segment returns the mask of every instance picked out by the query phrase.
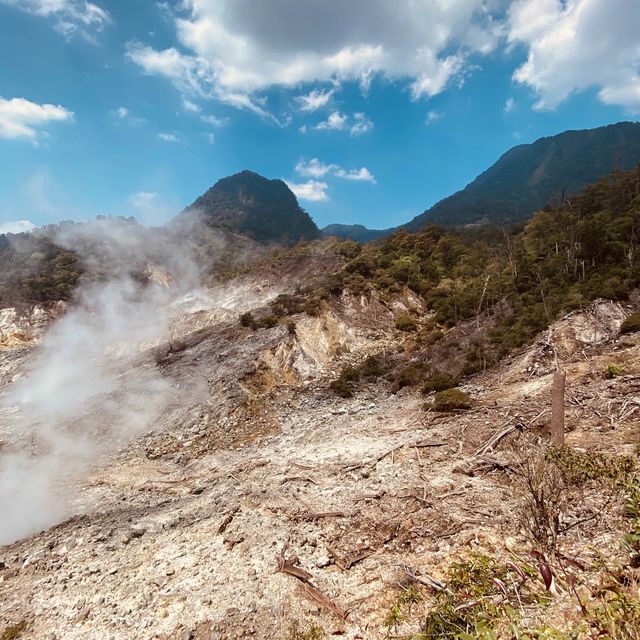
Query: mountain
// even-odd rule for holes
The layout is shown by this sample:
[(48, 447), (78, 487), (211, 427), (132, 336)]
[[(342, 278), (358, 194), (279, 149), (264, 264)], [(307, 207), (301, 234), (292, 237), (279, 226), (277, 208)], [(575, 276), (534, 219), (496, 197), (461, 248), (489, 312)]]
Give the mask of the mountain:
[(283, 180), (270, 180), (254, 172), (246, 170), (220, 180), (180, 214), (179, 219), (195, 212), (212, 226), (245, 235), (261, 243), (293, 244), (303, 239), (312, 240), (320, 237), (320, 232), (308, 213), (300, 207), (295, 196)]
[(321, 229), (322, 237), (334, 237), (353, 240), (357, 242), (366, 242), (378, 239), (389, 234), (392, 230), (383, 230), (369, 229), (362, 225), (358, 224), (351, 225), (339, 224), (331, 224)]
[(617, 124), (586, 130), (569, 131), (550, 137), (541, 138), (531, 144), (519, 145), (509, 150), (493, 165), (462, 190), (442, 200), (402, 227), (414, 232), (429, 223), (448, 225), (491, 224), (507, 224), (528, 218), (537, 210), (549, 203), (577, 193), (585, 186), (608, 174), (615, 168), (630, 169), (640, 161), (640, 122), (622, 122)]

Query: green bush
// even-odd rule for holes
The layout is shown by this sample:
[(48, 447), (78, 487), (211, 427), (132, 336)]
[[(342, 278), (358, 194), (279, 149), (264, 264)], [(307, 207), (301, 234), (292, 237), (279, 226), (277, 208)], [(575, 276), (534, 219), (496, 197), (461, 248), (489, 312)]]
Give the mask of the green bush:
[(258, 325), (262, 328), (271, 328), (277, 325), (279, 321), (278, 317), (274, 315), (268, 315), (261, 318)]
[(417, 364), (412, 364), (400, 370), (394, 377), (392, 387), (393, 392), (395, 393), (401, 389), (408, 386), (414, 386), (420, 383), (424, 377), (424, 366)]
[(432, 407), (433, 410), (441, 412), (447, 412), (459, 410), (465, 410), (471, 408), (472, 404), (472, 399), (467, 393), (455, 388), (451, 388), (437, 393), (433, 402)]
[(620, 331), (621, 334), (635, 332), (640, 330), (640, 313), (633, 313), (625, 319), (621, 326)]
[(253, 329), (254, 331), (258, 326), (256, 320), (251, 312), (246, 312), (241, 314), (239, 319), (241, 326)]
[(458, 386), (458, 380), (449, 374), (441, 372), (437, 372), (427, 378), (421, 392), (425, 395), (432, 392), (439, 392)]
[(408, 332), (416, 330), (417, 326), (415, 319), (408, 315), (404, 314), (397, 317), (395, 321), (395, 327), (399, 330)]
[(616, 365), (612, 364), (607, 366), (604, 372), (604, 379), (612, 379), (624, 375), (624, 370), (620, 367)]

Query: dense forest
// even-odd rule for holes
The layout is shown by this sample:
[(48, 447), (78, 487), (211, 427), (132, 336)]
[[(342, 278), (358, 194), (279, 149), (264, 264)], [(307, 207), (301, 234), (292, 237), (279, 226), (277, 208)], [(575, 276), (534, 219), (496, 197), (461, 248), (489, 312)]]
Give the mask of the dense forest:
[[(357, 294), (376, 289), (384, 296), (408, 287), (421, 297), (434, 315), (426, 319), (417, 313), (397, 318), (397, 328), (414, 333), (417, 347), (432, 351), (444, 341), (448, 329), (473, 319), (482, 330), (475, 331), (471, 343), (455, 348), (449, 361), (461, 364), (455, 375), (470, 374), (488, 367), (504, 356), (525, 344), (562, 314), (585, 306), (598, 297), (624, 301), (640, 283), (640, 166), (630, 171), (616, 170), (609, 176), (586, 188), (582, 193), (555, 206), (548, 206), (519, 228), (491, 228), (455, 232), (436, 226), (427, 226), (415, 234), (402, 230), (378, 242), (364, 245), (351, 241), (337, 242), (335, 250), (343, 254), (346, 261), (341, 271), (327, 279), (323, 286), (300, 291), (302, 305), (289, 305), (295, 310), (316, 311), (322, 301), (345, 289)], [(282, 301), (273, 308), (278, 311), (283, 308)]]

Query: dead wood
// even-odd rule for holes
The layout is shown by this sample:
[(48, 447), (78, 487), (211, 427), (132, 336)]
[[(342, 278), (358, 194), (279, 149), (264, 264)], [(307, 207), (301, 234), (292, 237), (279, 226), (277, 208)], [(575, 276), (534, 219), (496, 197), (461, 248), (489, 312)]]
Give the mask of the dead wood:
[(342, 620), (346, 619), (348, 615), (348, 612), (342, 608), (322, 593), (315, 587), (307, 582), (303, 582), (302, 586), (304, 590), (309, 596), (312, 599), (317, 603), (338, 617)]
[(239, 507), (236, 507), (229, 512), (224, 518), (222, 522), (219, 526), (217, 532), (218, 535), (224, 533), (228, 526), (232, 521), (235, 516), (239, 510)]

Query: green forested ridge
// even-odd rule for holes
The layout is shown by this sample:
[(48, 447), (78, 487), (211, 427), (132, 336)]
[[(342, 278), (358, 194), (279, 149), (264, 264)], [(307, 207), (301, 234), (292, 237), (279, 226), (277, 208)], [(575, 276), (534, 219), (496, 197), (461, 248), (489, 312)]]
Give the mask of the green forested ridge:
[(0, 305), (11, 306), (22, 303), (45, 302), (67, 299), (75, 287), (82, 272), (77, 255), (54, 244), (47, 236), (21, 233), (7, 236), (0, 236)]
[(552, 201), (560, 201), (567, 195), (577, 193), (587, 185), (610, 173), (616, 167), (628, 170), (640, 162), (640, 122), (621, 122), (615, 124), (588, 130), (566, 131), (555, 136), (538, 139), (533, 143), (514, 147), (508, 151), (494, 164), (463, 189), (441, 201), (403, 226), (411, 231), (416, 231), (426, 224), (461, 225), (478, 223), (505, 224), (529, 218), (534, 212)]
[(440, 227), (430, 226), (415, 234), (401, 231), (378, 243), (362, 247), (357, 255), (346, 264), (341, 275), (342, 282), (351, 289), (360, 290), (370, 282), (379, 288), (391, 290), (405, 284), (424, 297), (437, 314), (438, 322), (448, 327), (486, 311), (513, 324), (511, 331), (504, 330), (494, 338), (508, 346), (515, 346), (549, 324), (560, 312), (578, 308), (599, 297), (623, 300), (640, 281), (638, 246), (640, 239), (640, 166), (630, 171), (616, 170), (608, 177), (586, 188), (582, 194), (539, 212), (519, 231), (493, 228), (482, 232), (451, 233)]
[(480, 231), (452, 232), (436, 226), (428, 226), (416, 234), (402, 230), (376, 243), (361, 245), (351, 241), (340, 243), (336, 248), (348, 258), (342, 270), (328, 280), (323, 288), (306, 292), (307, 296), (327, 297), (344, 288), (358, 294), (374, 288), (386, 295), (408, 287), (418, 294), (435, 314), (435, 320), (422, 321), (414, 327), (402, 317), (399, 328), (416, 331), (416, 343), (426, 348), (440, 341), (446, 329), (474, 318), (486, 329), (477, 332), (472, 342), (451, 355), (463, 363), (462, 374), (472, 373), (488, 366), (529, 341), (562, 313), (583, 307), (596, 298), (624, 300), (640, 282), (640, 264), (638, 250), (640, 239), (640, 166), (630, 171), (616, 170), (608, 177), (586, 188), (582, 194), (539, 212), (525, 226), (518, 229), (491, 228)]

